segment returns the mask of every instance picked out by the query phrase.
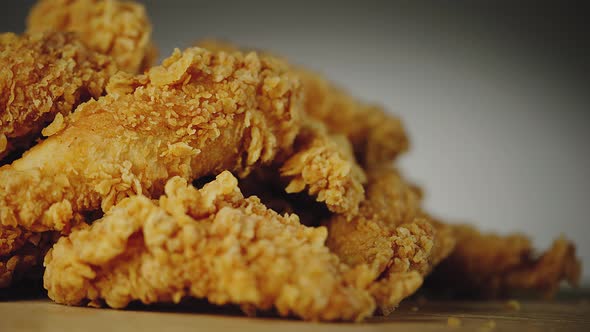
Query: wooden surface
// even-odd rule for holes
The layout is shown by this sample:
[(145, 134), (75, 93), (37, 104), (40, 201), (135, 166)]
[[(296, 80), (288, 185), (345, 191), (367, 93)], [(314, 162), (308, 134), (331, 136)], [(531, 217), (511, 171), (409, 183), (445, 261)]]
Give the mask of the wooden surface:
[[(245, 317), (233, 309), (204, 309), (193, 306), (181, 308), (175, 307), (138, 307), (131, 310), (117, 310), (62, 306), (43, 299), (37, 299), (17, 301), (13, 300), (0, 302), (0, 332), (23, 331), (102, 331), (140, 331), (144, 332), (159, 331), (224, 331), (228, 330), (253, 331), (277, 331), (281, 332), (300, 331), (481, 331), (590, 331), (590, 301), (582, 298), (548, 302), (536, 301), (520, 301), (520, 310), (511, 309), (505, 302), (412, 301), (404, 302), (397, 311), (388, 317), (375, 317), (363, 323), (308, 323), (290, 319), (282, 319), (267, 317)], [(461, 325), (456, 328), (448, 325), (449, 317), (457, 318)]]

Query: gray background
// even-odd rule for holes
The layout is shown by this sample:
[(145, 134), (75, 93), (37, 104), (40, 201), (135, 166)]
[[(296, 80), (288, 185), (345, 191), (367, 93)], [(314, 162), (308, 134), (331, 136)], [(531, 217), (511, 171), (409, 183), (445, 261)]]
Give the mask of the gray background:
[[(590, 27), (584, 21), (587, 12), (571, 3), (567, 5), (521, 4), (517, 9), (512, 2), (477, 3), (473, 2), (421, 3), (360, 1), (349, 3), (342, 1), (220, 1), (144, 1), (154, 24), (154, 36), (163, 57), (175, 47), (182, 48), (203, 37), (220, 37), (248, 46), (270, 49), (324, 73), (362, 99), (380, 103), (403, 118), (412, 139), (412, 150), (400, 160), (406, 174), (427, 188), (426, 205), (431, 211), (450, 220), (472, 222), (483, 229), (502, 232), (521, 231), (531, 235), (539, 247), (548, 247), (552, 238), (563, 233), (575, 241), (586, 266), (590, 265), (589, 220), (590, 189), (587, 176), (590, 165), (587, 146), (590, 140), (587, 129), (589, 100), (587, 34)], [(31, 1), (4, 1), (1, 10), (0, 31), (22, 31), (24, 18)]]

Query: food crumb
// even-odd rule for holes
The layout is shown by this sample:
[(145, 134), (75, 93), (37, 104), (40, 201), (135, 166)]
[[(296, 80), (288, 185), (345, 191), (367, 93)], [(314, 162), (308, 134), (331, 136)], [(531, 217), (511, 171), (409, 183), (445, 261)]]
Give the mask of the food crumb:
[(493, 330), (496, 326), (496, 324), (494, 320), (490, 320), (486, 322), (478, 329), (478, 331), (485, 332)]
[(414, 307), (411, 307), (411, 310), (412, 312), (416, 312), (420, 309), (416, 306), (412, 306)]
[(507, 300), (509, 301), (505, 302), (505, 307), (512, 310), (519, 311), (521, 308), (520, 302), (516, 300)]
[(459, 318), (455, 317), (449, 317), (447, 321), (447, 325), (450, 327), (457, 327), (461, 326), (461, 320)]
[(419, 296), (416, 301), (419, 305), (423, 305), (427, 303), (427, 299), (423, 296)]
[(43, 136), (48, 137), (53, 135), (61, 131), (65, 126), (63, 114), (59, 113), (57, 113), (52, 123), (50, 124), (45, 128), (41, 132)]
[(0, 153), (5, 151), (7, 147), (7, 139), (5, 135), (4, 134), (0, 134)]

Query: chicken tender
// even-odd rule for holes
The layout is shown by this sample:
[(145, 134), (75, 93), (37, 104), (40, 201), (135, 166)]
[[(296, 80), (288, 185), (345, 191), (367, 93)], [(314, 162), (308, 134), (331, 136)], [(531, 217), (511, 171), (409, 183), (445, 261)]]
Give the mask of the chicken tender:
[(199, 191), (178, 177), (172, 178), (165, 187), (165, 194), (156, 203), (143, 196), (136, 196), (123, 200), (101, 219), (85, 229), (75, 231), (67, 237), (61, 238), (46, 257), (44, 283), (50, 297), (58, 303), (99, 305), (103, 303), (115, 308), (126, 307), (130, 301), (137, 300), (147, 304), (158, 302), (178, 302), (185, 297), (205, 298), (211, 303), (221, 305), (230, 303), (239, 304), (247, 312), (257, 309), (268, 310), (274, 307), (281, 316), (295, 315), (307, 320), (359, 320), (371, 314), (374, 308), (373, 300), (367, 291), (355, 286), (355, 272), (339, 262), (324, 244), (326, 237), (326, 228), (309, 228), (301, 225), (296, 215), (280, 215), (262, 205), (256, 197), (244, 198), (237, 187), (237, 180), (228, 172), (223, 172)]
[(72, 31), (78, 33), (81, 39), (89, 48), (112, 57), (120, 68), (131, 73), (137, 73), (149, 68), (157, 57), (157, 52), (151, 40), (152, 27), (143, 5), (132, 1), (106, 0), (40, 0), (30, 11), (27, 21), (27, 32), (57, 31)]
[(305, 96), (305, 112), (310, 116), (323, 122), (329, 129), (333, 133), (345, 135), (351, 142), (358, 161), (366, 168), (372, 168), (392, 162), (398, 155), (406, 151), (409, 146), (409, 141), (399, 118), (375, 105), (371, 105), (360, 102), (338, 87), (317, 74), (306, 70), (299, 70), (298, 74), (301, 80)]
[(215, 53), (199, 48), (191, 48), (182, 52), (178, 50), (160, 66), (152, 68), (147, 74), (135, 76), (122, 72), (114, 76), (107, 87), (108, 95), (81, 105), (50, 137), (24, 154), (22, 158), (0, 169), (0, 219), (3, 226), (18, 227), (37, 232), (67, 229), (73, 216), (101, 208), (105, 211), (127, 196), (142, 194), (151, 197), (159, 197), (167, 180), (176, 175), (191, 180), (207, 175), (215, 175), (225, 169), (235, 171), (243, 176), (259, 165), (270, 164), (279, 153), (289, 154), (299, 129), (301, 97), (298, 81), (289, 72), (283, 63), (271, 57), (237, 53)]
[(581, 264), (576, 257), (574, 245), (562, 237), (555, 240), (551, 248), (539, 256), (535, 255), (530, 240), (525, 236), (518, 234), (503, 236), (495, 234), (484, 234), (467, 225), (453, 225), (452, 230), (457, 242), (456, 248), (452, 253), (437, 269), (429, 281), (429, 285), (438, 288), (449, 289), (456, 292), (458, 296), (485, 297), (490, 298), (507, 296), (514, 292), (531, 291), (541, 293), (547, 297), (553, 296), (559, 287), (560, 283), (564, 280), (575, 286), (579, 282), (581, 271)]
[(335, 215), (325, 222), (328, 232), (327, 246), (345, 263), (351, 266), (367, 264), (370, 268), (374, 281), (370, 289), (377, 302), (380, 311), (387, 315), (405, 298), (413, 293), (422, 285), (424, 277), (437, 264), (452, 251), (455, 243), (451, 233), (442, 225), (435, 227), (421, 210), (420, 203), (420, 196), (411, 185), (407, 184), (393, 168), (385, 167), (368, 171), (367, 198), (361, 203), (358, 216)]
[[(342, 89), (333, 84), (318, 74), (302, 68), (293, 68), (301, 80), (305, 97), (304, 110), (309, 116), (324, 123), (331, 133), (343, 135), (347, 137), (352, 144), (358, 162), (367, 168), (375, 168), (393, 161), (398, 155), (406, 151), (409, 146), (409, 141), (400, 119), (378, 106), (362, 103), (351, 96)], [(223, 41), (209, 39), (198, 42), (199, 46), (212, 50), (233, 52), (239, 49), (234, 45)]]
[(4, 157), (11, 152), (28, 148), (41, 134), (42, 129), (56, 118), (60, 118), (69, 114), (81, 103), (91, 98), (97, 98), (102, 95), (109, 78), (118, 70), (109, 57), (94, 52), (88, 49), (72, 33), (25, 34), (21, 36), (10, 33), (0, 34), (0, 166)]

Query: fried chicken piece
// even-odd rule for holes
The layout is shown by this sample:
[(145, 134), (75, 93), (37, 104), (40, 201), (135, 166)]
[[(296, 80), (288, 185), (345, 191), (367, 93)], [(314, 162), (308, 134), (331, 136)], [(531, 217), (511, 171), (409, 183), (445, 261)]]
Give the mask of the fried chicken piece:
[(87, 49), (74, 34), (68, 33), (26, 34), (20, 36), (10, 33), (0, 34), (0, 162), (10, 152), (28, 148), (40, 135), (43, 128), (57, 117), (67, 116), (81, 103), (91, 98), (97, 98), (102, 95), (108, 80), (118, 70), (110, 58)]
[[(400, 154), (406, 151), (409, 146), (409, 141), (400, 119), (378, 106), (362, 103), (351, 96), (342, 89), (333, 84), (316, 73), (302, 68), (294, 68), (301, 80), (305, 97), (305, 111), (309, 116), (322, 122), (327, 126), (331, 133), (345, 135), (351, 142), (358, 161), (367, 168), (373, 168), (391, 162)], [(234, 45), (223, 41), (209, 39), (196, 43), (201, 47), (213, 50), (233, 52), (239, 49)]]
[(81, 39), (89, 48), (112, 57), (121, 69), (133, 73), (137, 73), (149, 68), (157, 57), (157, 52), (151, 40), (152, 26), (143, 5), (132, 1), (104, 0), (39, 0), (31, 10), (27, 19), (27, 32), (41, 32), (50, 30), (63, 31), (72, 31), (78, 33)]
[(305, 92), (305, 110), (310, 116), (324, 122), (331, 132), (346, 135), (351, 142), (358, 161), (367, 168), (371, 168), (391, 162), (400, 154), (406, 151), (410, 144), (400, 119), (378, 106), (365, 104), (355, 99), (343, 90), (328, 81), (319, 75), (310, 71), (300, 70), (299, 75)]
[(450, 253), (454, 245), (454, 239), (449, 231), (442, 225), (435, 227), (421, 210), (419, 195), (411, 185), (407, 184), (393, 168), (385, 167), (369, 170), (366, 200), (361, 203), (358, 216), (335, 215), (325, 222), (328, 232), (327, 246), (339, 256), (342, 261), (350, 266), (369, 265), (374, 281), (370, 288), (379, 309), (386, 316), (405, 298), (417, 290), (422, 284), (425, 275), (429, 273), (435, 265)]
[[(310, 195), (316, 197), (317, 201), (325, 203), (330, 211), (343, 214), (357, 214), (358, 206), (364, 197), (364, 190), (362, 185), (367, 181), (363, 170), (355, 159), (353, 150), (347, 138), (340, 134), (330, 134), (325, 125), (312, 117), (306, 116), (303, 122), (302, 129), (296, 140), (294, 153), (282, 165), (278, 165), (280, 178), (288, 180), (284, 190), (288, 193), (299, 193), (305, 191)], [(235, 53), (237, 49), (230, 46), (211, 44), (211, 48)], [(277, 178), (273, 182), (285, 182)]]
[(165, 187), (165, 194), (156, 203), (143, 196), (135, 196), (124, 200), (108, 212), (102, 220), (59, 240), (47, 256), (44, 283), (50, 297), (58, 303), (77, 305), (90, 301), (88, 305), (99, 305), (104, 300), (109, 307), (124, 308), (130, 301), (138, 300), (146, 304), (160, 302), (178, 302), (185, 297), (205, 298), (212, 304), (239, 304), (249, 313), (253, 309), (268, 310), (274, 307), (281, 316), (295, 315), (307, 320), (359, 320), (371, 314), (374, 308), (373, 300), (367, 291), (356, 287), (347, 277), (355, 277), (353, 272), (325, 247), (326, 228), (311, 228), (301, 225), (296, 215), (280, 215), (264, 206), (256, 197), (244, 198), (237, 187), (237, 180), (228, 172), (223, 172), (199, 191), (178, 177), (172, 178)]
[(355, 214), (358, 210), (359, 203), (364, 199), (363, 183), (366, 182), (366, 176), (362, 168), (357, 164), (348, 140), (344, 136), (329, 135), (323, 124), (311, 119), (306, 120), (295, 142), (295, 152), (280, 168), (279, 172), (281, 177), (289, 179), (289, 183), (285, 188), (286, 193), (299, 193), (307, 189), (308, 194), (315, 197), (317, 201), (325, 203), (330, 211), (345, 214)]
[[(356, 162), (350, 144), (346, 138), (342, 136), (328, 134), (322, 123), (304, 116), (302, 127), (295, 141), (294, 150), (288, 158), (268, 167), (257, 170), (246, 179), (242, 180), (240, 187), (248, 194), (260, 196), (269, 207), (276, 211), (282, 212), (295, 213), (300, 217), (318, 212), (316, 201), (320, 202), (326, 206), (329, 211), (350, 215), (355, 214), (358, 210), (358, 205), (364, 198), (364, 191), (363, 184), (366, 180), (366, 176), (362, 168)], [(319, 225), (316, 221), (305, 225)], [(294, 203), (299, 206), (294, 207)]]
[(266, 56), (214, 53), (198, 48), (190, 48), (181, 53), (178, 49), (158, 67), (154, 67), (145, 75), (134, 76), (121, 72), (113, 77), (107, 88), (108, 95), (81, 105), (50, 137), (24, 154), (22, 158), (0, 169), (0, 220), (3, 225), (14, 227), (19, 225), (29, 231), (61, 230), (68, 227), (73, 215), (102, 208), (104, 212), (127, 196), (141, 194), (150, 197), (159, 197), (167, 180), (176, 175), (191, 180), (227, 169), (246, 175), (252, 168), (271, 163), (279, 153), (288, 154), (299, 129), (300, 93), (298, 82), (280, 61)]
[(454, 290), (458, 295), (479, 296), (491, 298), (506, 296), (515, 291), (531, 291), (540, 292), (549, 297), (553, 296), (558, 289), (561, 281), (565, 280), (574, 286), (578, 283), (581, 272), (581, 264), (576, 258), (574, 245), (562, 237), (555, 240), (551, 248), (539, 256), (535, 256), (532, 246), (528, 238), (519, 234), (504, 236), (493, 234), (482, 234), (473, 227), (465, 225), (453, 225), (452, 230), (457, 240), (456, 248), (452, 253), (437, 269), (428, 282), (436, 288), (442, 288)]

